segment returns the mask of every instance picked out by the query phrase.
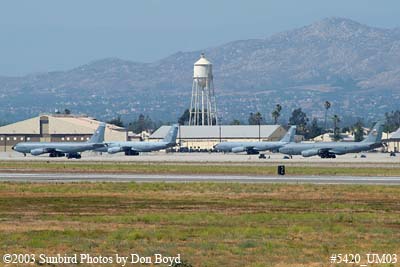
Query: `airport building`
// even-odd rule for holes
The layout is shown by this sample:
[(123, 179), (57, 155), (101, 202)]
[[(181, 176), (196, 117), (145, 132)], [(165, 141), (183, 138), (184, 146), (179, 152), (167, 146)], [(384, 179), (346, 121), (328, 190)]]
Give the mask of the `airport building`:
[[(83, 142), (87, 141), (97, 128), (100, 122), (92, 118), (86, 116), (82, 116), (59, 114), (43, 114), (43, 115), (0, 127), (0, 151), (4, 152), (11, 151), (12, 146), (20, 142)], [(127, 140), (127, 133), (125, 129), (114, 125), (107, 124), (105, 134), (105, 141), (123, 141)]]
[(383, 140), (386, 143), (387, 147), (387, 151), (392, 152), (400, 152), (400, 127), (399, 129), (389, 135), (389, 137)]
[[(280, 140), (284, 135), (286, 131), (282, 126), (278, 125), (215, 125), (211, 126), (180, 126), (179, 128), (177, 142), (181, 144), (181, 147), (186, 147), (190, 149), (212, 149), (215, 144), (226, 141), (276, 141)], [(162, 126), (149, 137), (149, 141), (159, 141), (164, 138), (171, 126)]]

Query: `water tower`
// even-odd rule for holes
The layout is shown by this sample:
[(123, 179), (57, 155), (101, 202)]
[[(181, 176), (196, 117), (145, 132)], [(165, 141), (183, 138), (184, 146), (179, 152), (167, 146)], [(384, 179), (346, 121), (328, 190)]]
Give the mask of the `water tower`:
[(190, 114), (189, 125), (217, 125), (218, 123), (216, 101), (215, 92), (213, 83), (212, 64), (205, 57), (202, 53), (200, 58), (194, 65), (194, 70), (192, 90), (192, 94), (190, 110)]

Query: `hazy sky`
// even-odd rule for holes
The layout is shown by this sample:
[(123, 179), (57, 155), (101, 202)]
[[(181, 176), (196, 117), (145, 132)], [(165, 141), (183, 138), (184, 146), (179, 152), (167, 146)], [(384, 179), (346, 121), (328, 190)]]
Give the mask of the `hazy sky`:
[(141, 1), (129, 0), (104, 1), (100, 0), (0, 0), (0, 75), (23, 75), (28, 73), (69, 69), (94, 60), (109, 57), (117, 57), (130, 60), (146, 62), (155, 61), (178, 51), (190, 51), (218, 45), (235, 40), (257, 38), (264, 38), (274, 33), (306, 25), (326, 17), (336, 16), (349, 18), (373, 26), (391, 28), (400, 26), (400, 1), (396, 0), (291, 0), (279, 0), (275, 1), (261, 0), (204, 0), (200, 1), (182, 0), (145, 0)]

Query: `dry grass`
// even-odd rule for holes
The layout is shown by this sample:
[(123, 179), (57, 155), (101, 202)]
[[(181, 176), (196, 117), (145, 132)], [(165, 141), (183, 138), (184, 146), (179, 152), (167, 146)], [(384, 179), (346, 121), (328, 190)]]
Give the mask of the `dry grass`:
[[(0, 172), (39, 172), (58, 173), (62, 172), (69, 173), (121, 173), (144, 174), (207, 174), (230, 175), (276, 175), (277, 171), (277, 163), (271, 164), (255, 164), (211, 163), (204, 164), (192, 163), (165, 163), (143, 162), (77, 162), (29, 161), (0, 161)], [(400, 166), (397, 164), (389, 164), (343, 165), (333, 164), (329, 165), (313, 164), (309, 165), (305, 164), (294, 164), (288, 163), (286, 170), (287, 175), (322, 175), (333, 176), (338, 175), (367, 176), (400, 176)]]
[(179, 254), (194, 266), (328, 266), (330, 253), (365, 253), (373, 251), (380, 253), (399, 253), (400, 227), (400, 187), (379, 186), (295, 185), (196, 183), (181, 184), (169, 183), (92, 183), (58, 184), (0, 183), (0, 250), (10, 252), (45, 253), (49, 254), (81, 252), (106, 255), (111, 253), (128, 254), (134, 252), (150, 255), (156, 252), (172, 255)]

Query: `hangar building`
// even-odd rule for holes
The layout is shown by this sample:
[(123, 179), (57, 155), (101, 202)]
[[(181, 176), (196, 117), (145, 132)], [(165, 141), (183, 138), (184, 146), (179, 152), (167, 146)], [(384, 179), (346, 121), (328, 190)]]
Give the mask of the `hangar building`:
[(383, 140), (387, 145), (387, 150), (390, 152), (399, 152), (400, 150), (400, 128), (394, 132), (390, 134), (390, 137), (384, 140)]
[[(43, 115), (0, 127), (0, 152), (12, 151), (11, 147), (20, 142), (83, 142), (87, 141), (97, 128), (100, 122), (92, 118), (86, 116), (82, 116), (59, 114), (43, 114)], [(114, 125), (107, 124), (105, 134), (105, 141), (123, 141), (127, 140), (127, 133), (125, 129)]]
[[(212, 149), (214, 145), (220, 142), (227, 141), (276, 141), (281, 139), (287, 131), (282, 126), (278, 125), (215, 125), (213, 126), (180, 126), (178, 133), (177, 143), (181, 143), (181, 147), (187, 147), (193, 149)], [(152, 134), (149, 138), (150, 141), (159, 141), (164, 138), (171, 126), (162, 126)]]

